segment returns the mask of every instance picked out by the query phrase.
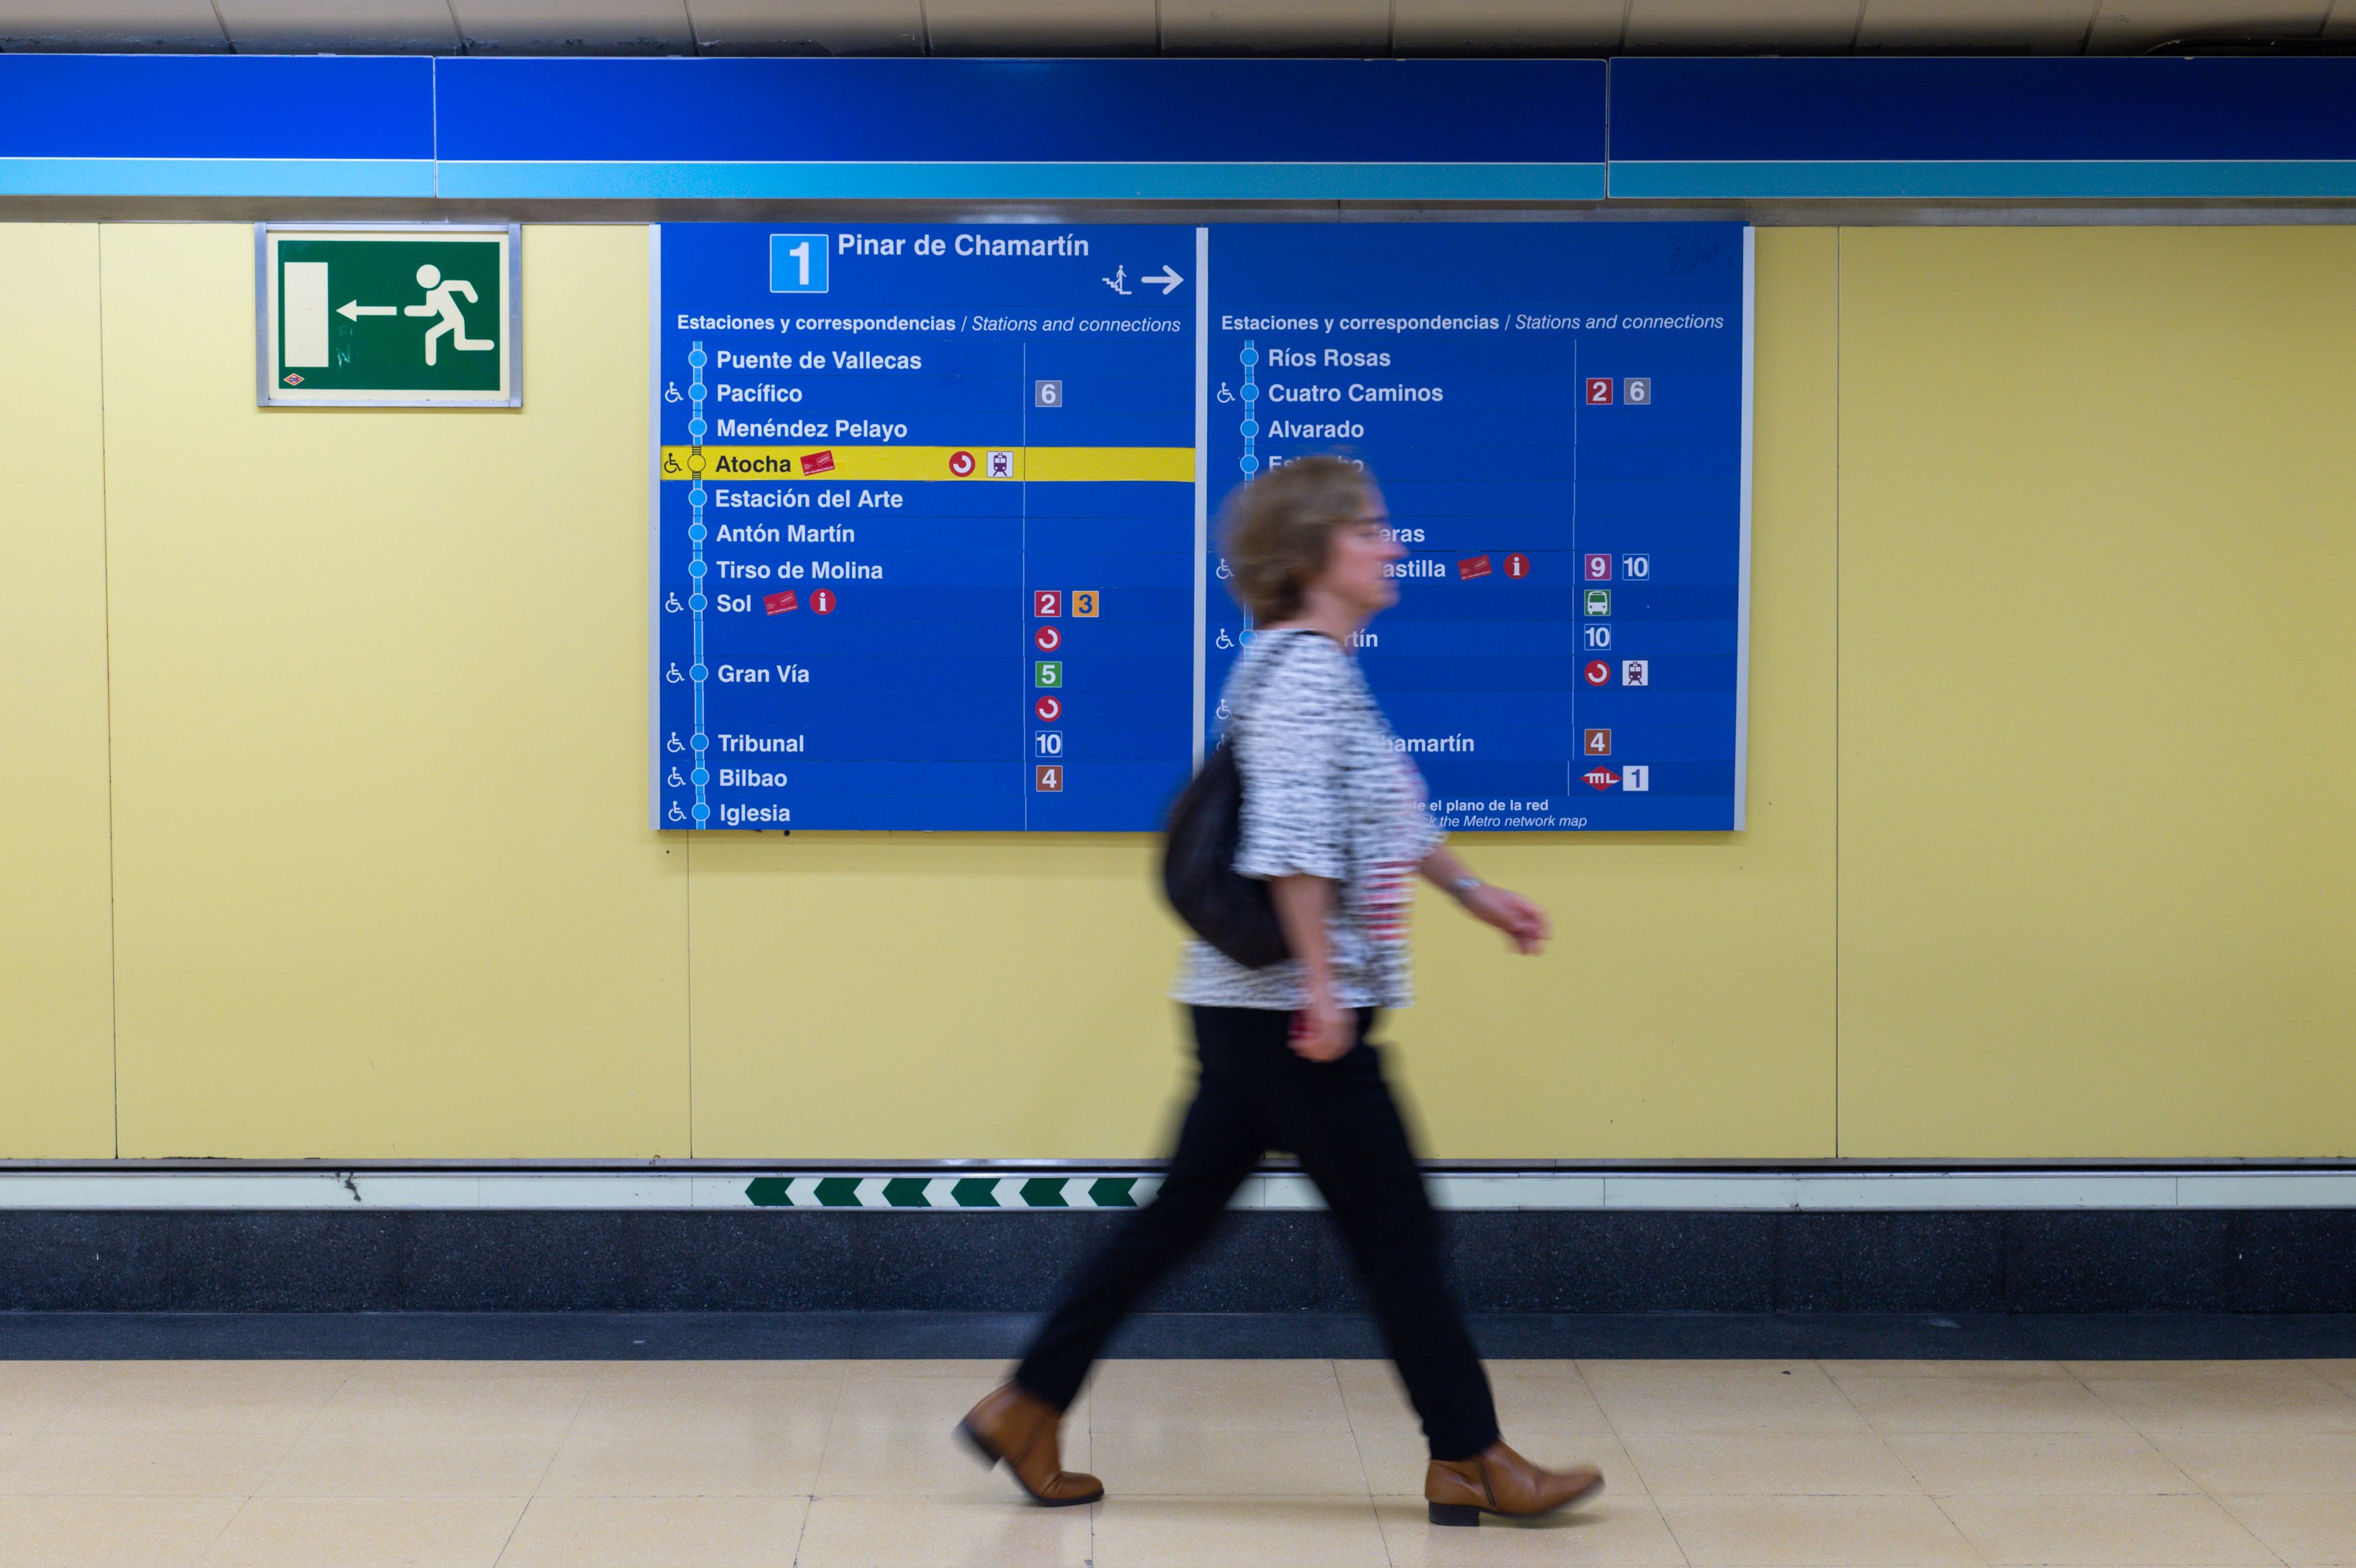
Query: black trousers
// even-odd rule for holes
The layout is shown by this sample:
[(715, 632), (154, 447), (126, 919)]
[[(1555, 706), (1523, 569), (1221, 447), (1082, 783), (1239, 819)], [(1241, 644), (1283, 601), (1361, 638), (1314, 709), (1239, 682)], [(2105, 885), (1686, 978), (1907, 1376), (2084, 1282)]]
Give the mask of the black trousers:
[(1443, 1276), (1437, 1225), (1405, 1127), (1381, 1072), (1377, 1049), (1365, 1040), (1376, 1011), (1361, 1010), (1357, 1046), (1339, 1061), (1319, 1064), (1297, 1056), (1287, 1044), (1291, 1014), (1267, 1008), (1194, 1007), (1200, 1080), (1161, 1189), (1086, 1266), (1016, 1371), (1018, 1384), (1060, 1410), (1073, 1403), (1110, 1331), (1142, 1294), (1208, 1235), (1237, 1187), (1269, 1149), (1293, 1152), (1320, 1189), (1351, 1250), (1435, 1459), (1456, 1460), (1479, 1453), (1500, 1436), (1489, 1383)]

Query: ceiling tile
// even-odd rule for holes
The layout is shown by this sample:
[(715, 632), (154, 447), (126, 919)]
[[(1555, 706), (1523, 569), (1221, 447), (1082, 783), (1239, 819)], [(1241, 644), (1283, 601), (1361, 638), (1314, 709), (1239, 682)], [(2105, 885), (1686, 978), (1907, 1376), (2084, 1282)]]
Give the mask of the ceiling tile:
[(905, 55), (926, 50), (922, 0), (687, 0), (699, 48), (708, 54)]
[(1853, 44), (1863, 0), (1748, 0), (1737, 5), (1725, 0), (1632, 0), (1624, 43), (1631, 49), (1845, 49)]
[(649, 54), (691, 52), (694, 42), (683, 0), (451, 0), (466, 48), (471, 52), (525, 54)]
[(232, 45), (241, 52), (454, 53), (459, 47), (459, 37), (447, 0), (213, 0)]
[(0, 0), (0, 50), (226, 50), (229, 46), (209, 0)]
[(1186, 54), (1325, 51), (1387, 54), (1390, 51), (1391, 0), (1160, 0), (1161, 45), (1165, 52)]
[(929, 48), (934, 54), (969, 54), (1086, 53), (1119, 54), (1152, 53), (1159, 46), (1154, 0), (926, 0)]
[(1607, 50), (1619, 47), (1623, 35), (1628, 0), (1395, 0), (1393, 27), (1394, 47), (1400, 53), (1427, 53), (1474, 48), (1537, 53)]
[(2089, 53), (2136, 54), (2174, 40), (2207, 37), (2307, 38), (2319, 33), (2330, 8), (2330, 0), (2102, 0), (2088, 41)]
[(1986, 48), (2017, 52), (2025, 48), (2039, 52), (2077, 52), (2083, 48), (2092, 19), (2094, 0), (1867, 0), (1857, 43), (1861, 48)]

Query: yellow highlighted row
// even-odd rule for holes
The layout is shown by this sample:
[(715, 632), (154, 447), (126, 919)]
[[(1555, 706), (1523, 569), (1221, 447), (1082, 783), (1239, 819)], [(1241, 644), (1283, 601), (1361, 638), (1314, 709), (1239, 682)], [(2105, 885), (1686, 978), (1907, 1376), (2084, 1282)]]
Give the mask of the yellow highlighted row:
[(918, 481), (1082, 482), (1130, 481), (1193, 483), (1196, 456), (1192, 447), (966, 448), (925, 446), (706, 446), (699, 452), (689, 446), (664, 446), (659, 456), (664, 479), (915, 482)]

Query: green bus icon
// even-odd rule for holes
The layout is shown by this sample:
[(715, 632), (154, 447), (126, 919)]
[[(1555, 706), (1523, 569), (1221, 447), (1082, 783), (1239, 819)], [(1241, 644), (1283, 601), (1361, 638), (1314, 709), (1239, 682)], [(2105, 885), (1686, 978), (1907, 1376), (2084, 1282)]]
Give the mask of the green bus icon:
[(1607, 589), (1589, 589), (1584, 592), (1584, 613), (1589, 616), (1609, 616), (1612, 613), (1612, 591)]

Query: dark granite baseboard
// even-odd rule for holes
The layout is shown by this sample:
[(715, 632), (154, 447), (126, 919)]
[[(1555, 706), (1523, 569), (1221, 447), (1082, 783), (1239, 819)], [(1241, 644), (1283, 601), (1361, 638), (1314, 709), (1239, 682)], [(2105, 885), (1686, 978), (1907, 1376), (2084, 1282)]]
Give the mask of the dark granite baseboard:
[[(754, 1360), (952, 1358), (1012, 1360), (1041, 1319), (1031, 1314), (889, 1312), (863, 1313), (348, 1312), (343, 1313), (0, 1313), (0, 1360)], [(2158, 1314), (1975, 1315), (1670, 1313), (1665, 1314), (1472, 1314), (1468, 1322), (1483, 1355), (1491, 1359), (2127, 1360), (2337, 1358), (2356, 1355), (2356, 1314)], [(1375, 1325), (1363, 1316), (1325, 1313), (1153, 1313), (1130, 1318), (1108, 1349), (1112, 1359), (1381, 1358), (1386, 1351)]]
[[(1036, 1313), (1119, 1216), (1107, 1213), (658, 1211), (0, 1211), (0, 1312), (292, 1313)], [(1441, 1217), (1457, 1290), (1477, 1314), (2335, 1314), (2356, 1308), (2356, 1210), (2041, 1211), (1904, 1212), (1459, 1211)], [(1315, 1210), (1232, 1213), (1215, 1240), (1145, 1304), (1157, 1314), (1355, 1314), (1365, 1307), (1329, 1219)]]

